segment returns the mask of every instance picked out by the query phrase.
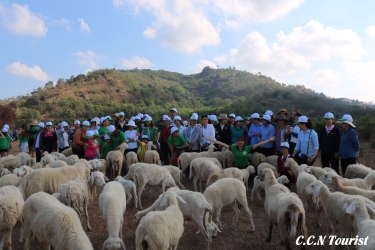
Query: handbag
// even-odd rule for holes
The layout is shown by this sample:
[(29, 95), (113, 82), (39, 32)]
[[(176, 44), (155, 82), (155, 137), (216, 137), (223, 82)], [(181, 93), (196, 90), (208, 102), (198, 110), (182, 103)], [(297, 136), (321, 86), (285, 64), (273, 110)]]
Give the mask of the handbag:
[(301, 154), (303, 155), (299, 156), (299, 160), (301, 164), (307, 164), (308, 162), (309, 157), (308, 157), (307, 153), (308, 155), (309, 144), (311, 132), (310, 130), (308, 142), (308, 146), (307, 149), (306, 154)]

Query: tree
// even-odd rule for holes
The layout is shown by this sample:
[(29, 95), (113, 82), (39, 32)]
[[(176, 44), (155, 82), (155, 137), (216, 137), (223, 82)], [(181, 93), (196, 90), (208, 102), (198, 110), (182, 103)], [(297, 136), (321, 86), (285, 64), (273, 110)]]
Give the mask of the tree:
[(50, 81), (45, 84), (45, 89), (46, 89), (50, 88), (54, 86), (52, 81)]
[(9, 104), (3, 105), (0, 106), (0, 125), (2, 128), (4, 124), (7, 124), (11, 126), (15, 121), (16, 119), (16, 109), (17, 107), (15, 103), (14, 102), (10, 102)]

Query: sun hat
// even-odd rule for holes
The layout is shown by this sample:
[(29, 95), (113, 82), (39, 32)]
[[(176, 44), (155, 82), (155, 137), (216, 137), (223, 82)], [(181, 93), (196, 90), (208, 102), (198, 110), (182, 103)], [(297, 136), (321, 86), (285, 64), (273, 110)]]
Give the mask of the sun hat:
[(38, 125), (39, 127), (44, 128), (45, 128), (45, 126), (43, 122), (39, 122)]
[(307, 123), (308, 121), (308, 117), (304, 116), (300, 116), (298, 119), (298, 122), (296, 123)]
[(273, 120), (277, 122), (279, 120), (288, 121), (288, 120), (286, 116), (282, 114), (278, 114), (276, 118)]
[(130, 119), (130, 121), (135, 121), (135, 117), (133, 115)]
[(180, 130), (176, 127), (174, 125), (171, 129), (170, 135), (171, 134), (175, 133), (173, 132), (177, 132)]
[(218, 118), (218, 120), (227, 120), (228, 119), (227, 114), (220, 114)]
[(99, 134), (98, 130), (92, 130), (94, 134), (95, 135), (99, 135)]
[(195, 120), (195, 122), (198, 118), (198, 115), (195, 113), (194, 112), (190, 118), (190, 120)]
[(5, 128), (7, 128), (9, 131), (9, 126), (10, 125), (6, 124), (2, 127)]
[(264, 120), (271, 122), (271, 116), (269, 115), (264, 114), (261, 119)]
[(144, 121), (147, 122), (151, 122), (152, 121), (152, 117), (148, 115), (144, 117)]
[(101, 117), (100, 120), (100, 124), (102, 124), (106, 119), (106, 117)]
[(138, 113), (138, 115), (136, 115), (140, 118), (139, 119), (143, 118), (143, 114), (142, 113)]
[(2, 128), (1, 132), (5, 133), (9, 131), (8, 130), (7, 128)]
[(324, 116), (324, 119), (333, 119), (334, 117), (334, 116), (331, 112), (327, 112)]
[(187, 121), (183, 121), (183, 125), (186, 126), (188, 125), (188, 122)]
[(338, 123), (346, 123), (355, 128), (356, 127), (353, 123), (353, 119), (351, 115), (349, 114), (344, 114), (342, 118), (336, 121)]
[(218, 123), (219, 123), (218, 119), (216, 115), (211, 115), (210, 118), (210, 120), (215, 122)]
[(112, 116), (106, 116), (105, 119), (109, 121), (113, 121), (114, 120), (110, 117)]
[(82, 125), (86, 127), (90, 127), (90, 123), (88, 121), (84, 121), (83, 120)]
[(134, 120), (141, 120), (141, 119), (138, 115), (134, 117)]
[(125, 113), (121, 111), (121, 112), (118, 113), (119, 118), (121, 116), (125, 116)]
[(81, 124), (79, 120), (75, 120), (74, 123), (74, 125), (80, 125)]
[(110, 140), (111, 138), (109, 135), (105, 134), (104, 137), (105, 140)]
[(174, 119), (174, 121), (178, 120), (181, 121), (182, 121), (182, 120), (180, 116), (175, 116)]
[(289, 143), (287, 142), (282, 142), (280, 146), (280, 147), (284, 147), (289, 148)]
[(119, 115), (118, 113), (114, 113), (116, 114), (112, 114), (112, 116), (116, 116), (118, 119)]
[(162, 119), (163, 121), (168, 120), (170, 120), (169, 116), (167, 115), (163, 115)]
[(62, 126), (63, 127), (68, 127), (68, 123), (64, 121), (63, 120), (61, 124)]
[(175, 108), (171, 108), (170, 111), (173, 111), (177, 113), (177, 109)]
[(142, 135), (142, 139), (146, 139), (149, 140), (148, 135)]
[(94, 137), (94, 132), (90, 130), (86, 132), (86, 139), (88, 139), (92, 138), (93, 135)]
[(37, 120), (33, 119), (35, 120), (31, 120), (33, 121), (28, 125), (33, 125), (33, 126), (38, 124)]
[(47, 123), (46, 121), (46, 126), (52, 126), (52, 122), (48, 121)]
[(114, 125), (110, 125), (109, 127), (108, 125), (108, 131), (109, 133), (113, 133), (115, 130), (115, 126)]
[(257, 113), (253, 113), (251, 116), (252, 119), (260, 119), (260, 115)]
[(233, 113), (232, 112), (229, 116), (229, 118), (235, 118), (235, 114)]
[(241, 116), (237, 116), (235, 119), (235, 122), (239, 121), (243, 121), (242, 117)]
[(266, 115), (272, 116), (273, 114), (274, 113), (270, 110), (268, 110), (265, 112), (265, 116)]
[(284, 113), (285, 113), (285, 116), (289, 115), (288, 114), (286, 109), (283, 108), (279, 110), (278, 115)]
[(136, 127), (136, 125), (134, 121), (130, 120), (127, 125), (128, 126)]

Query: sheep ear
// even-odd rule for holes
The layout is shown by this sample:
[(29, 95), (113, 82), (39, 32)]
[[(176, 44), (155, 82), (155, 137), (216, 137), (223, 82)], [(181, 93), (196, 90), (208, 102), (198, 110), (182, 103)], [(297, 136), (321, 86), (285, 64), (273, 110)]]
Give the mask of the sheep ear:
[(167, 201), (167, 197), (164, 197), (160, 202), (160, 206), (164, 206)]
[(109, 179), (105, 176), (104, 175), (104, 180), (107, 181), (109, 181)]
[(318, 197), (320, 193), (321, 186), (317, 186), (314, 191), (314, 197)]
[(121, 240), (120, 241), (121, 249), (126, 250), (124, 242)]
[(94, 177), (93, 173), (92, 175), (91, 173), (89, 180), (90, 185), (93, 185), (94, 183), (94, 179), (95, 181)]
[(374, 213), (375, 215), (375, 208), (374, 210), (373, 206), (369, 205), (371, 204), (366, 203), (365, 204), (367, 208), (368, 209)]
[(346, 213), (350, 214), (354, 213), (354, 212), (356, 208), (356, 202), (352, 202), (346, 209)]
[(180, 200), (182, 203), (186, 203), (181, 196), (180, 196), (176, 194), (176, 198)]

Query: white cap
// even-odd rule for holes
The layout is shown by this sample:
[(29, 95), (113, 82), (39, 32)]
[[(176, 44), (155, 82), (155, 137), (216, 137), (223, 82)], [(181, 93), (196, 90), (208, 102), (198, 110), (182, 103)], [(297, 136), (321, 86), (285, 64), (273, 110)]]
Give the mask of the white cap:
[(149, 140), (148, 136), (146, 135), (142, 135), (142, 139), (148, 139)]
[(69, 126), (67, 122), (64, 121), (60, 124), (64, 127), (68, 127)]
[(140, 118), (139, 119), (143, 118), (143, 114), (142, 113), (138, 113), (138, 115), (136, 115)]
[(130, 121), (134, 121), (135, 119), (135, 117), (133, 115), (130, 119)]
[(286, 147), (289, 148), (289, 143), (287, 142), (282, 142), (280, 146), (282, 147)]
[(167, 120), (171, 120), (170, 119), (168, 115), (163, 115), (163, 121)]
[(86, 137), (90, 137), (94, 136), (94, 132), (90, 130), (86, 132)]
[(108, 132), (111, 133), (113, 133), (115, 130), (115, 126), (114, 125), (110, 125), (108, 128)]
[(52, 126), (52, 122), (48, 121), (47, 123), (46, 121), (46, 126)]
[(170, 111), (173, 111), (177, 113), (177, 109), (175, 108), (171, 108)]
[(235, 119), (235, 122), (239, 121), (243, 121), (242, 117), (241, 116), (237, 116)]
[(141, 119), (138, 115), (134, 117), (134, 120), (141, 120)]
[(8, 124), (4, 124), (3, 128), (5, 128), (9, 130), (9, 125)]
[(171, 134), (172, 134), (177, 131), (178, 131), (180, 130), (176, 127), (174, 125), (171, 129), (170, 135)]
[(349, 121), (353, 122), (353, 120), (352, 116), (348, 114), (344, 114), (340, 120), (341, 121), (342, 120)]
[(232, 117), (235, 118), (235, 115), (236, 114), (232, 113), (227, 117), (232, 118)]
[(125, 116), (125, 113), (121, 111), (121, 112), (118, 113), (118, 116)]
[(265, 120), (269, 121), (270, 123), (271, 121), (271, 116), (269, 115), (263, 115), (262, 119)]
[(188, 122), (187, 121), (183, 121), (183, 125), (186, 125), (184, 126), (188, 125)]
[(99, 135), (99, 134), (98, 130), (92, 130), (94, 134), (95, 135)]
[(198, 115), (195, 113), (194, 112), (190, 118), (190, 120), (198, 120)]
[(331, 112), (327, 112), (324, 116), (324, 119), (333, 119), (334, 117), (334, 116)]
[(128, 126), (136, 127), (135, 122), (132, 120), (130, 120), (127, 125)]
[(308, 121), (308, 117), (304, 116), (300, 116), (298, 119), (298, 123), (307, 123)]
[(144, 121), (152, 121), (152, 117), (148, 115), (144, 117)]
[(212, 121), (218, 122), (217, 116), (215, 115), (210, 115), (209, 119)]
[(178, 120), (181, 121), (182, 121), (182, 120), (180, 116), (175, 116), (174, 119), (174, 121)]
[(109, 135), (105, 134), (104, 137), (105, 140), (111, 139), (111, 137)]
[(83, 120), (82, 125), (86, 127), (90, 127), (90, 123), (88, 121), (84, 121)]
[(43, 122), (39, 122), (38, 125), (39, 127), (44, 128), (45, 128), (45, 126)]
[(81, 124), (79, 120), (75, 120), (74, 123), (74, 125), (80, 125)]
[(5, 128), (2, 128), (1, 132), (5, 132), (4, 133), (8, 132), (8, 129), (4, 127)]
[(265, 112), (265, 116), (266, 115), (272, 116), (273, 114), (274, 113), (270, 110), (268, 110)]
[(258, 119), (260, 119), (260, 115), (257, 113), (253, 113), (251, 116), (251, 118)]

